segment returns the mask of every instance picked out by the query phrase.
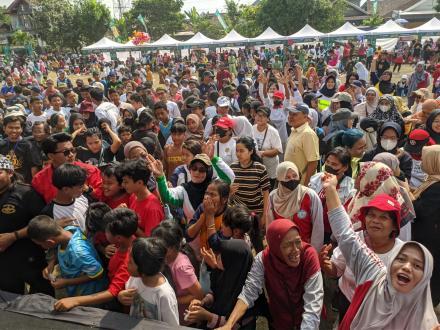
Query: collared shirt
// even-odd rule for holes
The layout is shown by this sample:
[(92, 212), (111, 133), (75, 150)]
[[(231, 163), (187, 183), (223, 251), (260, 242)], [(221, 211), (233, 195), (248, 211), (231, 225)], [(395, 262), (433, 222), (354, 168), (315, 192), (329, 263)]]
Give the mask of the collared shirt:
[(315, 132), (310, 127), (307, 122), (301, 126), (293, 129), (289, 137), (287, 142), (284, 160), (286, 161), (290, 161), (296, 164), (301, 174), (301, 183), (303, 183), (308, 163), (319, 160), (319, 140)]

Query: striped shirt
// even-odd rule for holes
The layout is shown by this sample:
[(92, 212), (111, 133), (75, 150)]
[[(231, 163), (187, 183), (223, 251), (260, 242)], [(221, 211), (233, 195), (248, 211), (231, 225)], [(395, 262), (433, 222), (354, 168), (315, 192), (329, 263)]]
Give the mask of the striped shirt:
[(235, 162), (230, 166), (235, 175), (234, 183), (239, 185), (237, 192), (231, 197), (231, 201), (235, 204), (241, 204), (247, 206), (250, 212), (263, 213), (263, 191), (270, 191), (270, 183), (265, 166), (259, 162), (253, 162), (251, 166), (243, 169), (238, 162)]

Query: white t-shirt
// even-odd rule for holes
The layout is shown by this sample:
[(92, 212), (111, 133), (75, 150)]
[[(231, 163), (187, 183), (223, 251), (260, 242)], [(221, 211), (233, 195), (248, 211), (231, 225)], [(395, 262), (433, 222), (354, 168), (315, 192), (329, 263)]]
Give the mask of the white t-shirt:
[(108, 102), (102, 102), (95, 110), (95, 114), (98, 119), (98, 120), (102, 118), (107, 118), (111, 123), (111, 128), (113, 132), (116, 132), (119, 117), (120, 117), (119, 113), (119, 109), (112, 103)]
[(169, 113), (170, 118), (182, 117), (178, 106), (175, 102), (171, 101), (167, 101), (167, 109)]
[[(276, 148), (280, 153), (283, 153), (282, 143), (278, 132), (273, 126), (269, 125), (267, 129), (267, 133), (265, 137), (266, 130), (261, 132), (257, 130), (257, 125), (253, 125), (253, 133), (255, 141), (256, 141), (258, 150), (262, 151)], [(266, 167), (267, 172), (270, 179), (276, 179), (276, 169), (279, 163), (279, 159), (278, 155), (274, 157), (263, 157), (263, 163)]]
[(126, 289), (133, 288), (137, 290), (130, 309), (130, 315), (139, 318), (143, 318), (165, 322), (169, 325), (174, 326), (179, 326), (179, 321), (178, 304), (174, 290), (164, 276), (163, 276), (166, 282), (158, 287), (149, 287), (144, 285), (140, 277), (130, 277), (126, 284)]
[(205, 109), (205, 116), (209, 119), (213, 118), (216, 114), (217, 116), (217, 110), (216, 106), (212, 105), (214, 106), (210, 106), (206, 108)]
[(48, 117), (47, 113), (43, 112), (42, 115), (37, 116), (32, 113), (27, 116), (26, 122), (30, 122), (31, 124), (31, 126), (33, 126), (35, 122), (46, 122), (48, 118)]
[(224, 143), (220, 143), (218, 140), (215, 144), (214, 151), (215, 155), (220, 157), (227, 165), (231, 165), (234, 162), (238, 161), (236, 155), (236, 142), (234, 138), (231, 138), (228, 142)]
[(52, 106), (50, 108), (45, 110), (44, 113), (47, 117), (48, 118), (50, 118), (53, 114), (58, 113), (60, 113), (64, 115), (65, 119), (68, 121), (70, 117), (70, 109), (63, 107), (61, 107), (59, 111), (55, 111)]

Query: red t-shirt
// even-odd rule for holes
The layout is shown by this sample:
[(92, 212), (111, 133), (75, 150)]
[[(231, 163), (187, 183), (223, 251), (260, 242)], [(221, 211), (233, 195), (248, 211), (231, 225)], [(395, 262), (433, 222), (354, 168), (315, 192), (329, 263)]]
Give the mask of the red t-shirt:
[(113, 209), (117, 208), (119, 205), (124, 204), (129, 205), (130, 197), (130, 195), (126, 194), (124, 194), (124, 195), (117, 199), (108, 198), (104, 196), (102, 200), (102, 202), (106, 203), (107, 205)]
[(153, 194), (149, 194), (149, 196), (143, 200), (139, 201), (137, 200), (136, 196), (132, 195), (129, 202), (129, 208), (133, 210), (137, 214), (138, 218), (138, 225), (140, 229), (144, 232), (146, 236), (150, 236), (151, 230), (159, 224), (164, 218), (164, 213), (163, 208), (158, 198)]
[(115, 298), (121, 290), (125, 289), (125, 284), (128, 280), (130, 276), (128, 272), (127, 268), (129, 257), (129, 250), (122, 252), (117, 250), (115, 254), (110, 258), (108, 266), (108, 274), (110, 282), (108, 290)]

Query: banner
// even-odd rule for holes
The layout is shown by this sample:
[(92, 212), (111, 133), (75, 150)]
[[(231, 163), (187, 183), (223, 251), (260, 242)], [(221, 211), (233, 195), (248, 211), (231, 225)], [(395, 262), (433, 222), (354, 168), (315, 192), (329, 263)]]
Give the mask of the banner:
[(217, 9), (215, 13), (215, 14), (219, 21), (225, 31), (229, 30), (228, 29), (228, 27), (223, 18), (221, 15), (221, 14), (218, 9)]

